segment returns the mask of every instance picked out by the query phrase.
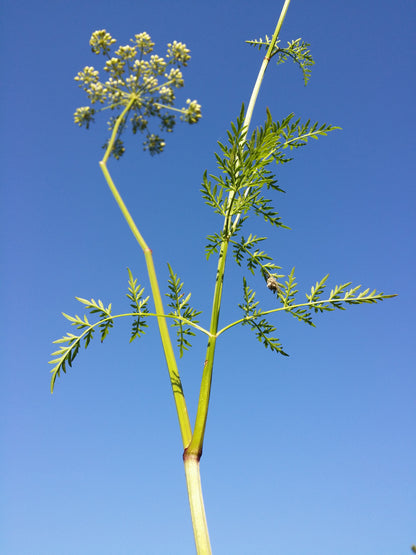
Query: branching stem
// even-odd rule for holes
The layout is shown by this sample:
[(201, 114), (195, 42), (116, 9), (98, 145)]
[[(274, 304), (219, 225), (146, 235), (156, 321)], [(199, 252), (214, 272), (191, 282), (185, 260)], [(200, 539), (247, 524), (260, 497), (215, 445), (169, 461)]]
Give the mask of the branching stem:
[(211, 316), (210, 332), (211, 336), (208, 342), (206, 356), (202, 376), (197, 413), (192, 440), (190, 446), (186, 449), (186, 453), (200, 457), (202, 453), (208, 410), (211, 389), (214, 358), (216, 343), (219, 318), (226, 259), (228, 247), (228, 241), (223, 240), (220, 250)]
[[(208, 346), (202, 376), (194, 433), (192, 432), (178, 369), (169, 333), (151, 250), (138, 229), (117, 188), (114, 183), (107, 167), (107, 162), (113, 150), (120, 127), (137, 100), (137, 96), (133, 93), (121, 114), (117, 117), (105, 154), (99, 164), (108, 185), (128, 225), (144, 254), (154, 302), (156, 315), (174, 397), (184, 449), (184, 463), (196, 545), (198, 555), (210, 555), (211, 551), (203, 501), (199, 469), (199, 462), (202, 452), (211, 388), (213, 367), (222, 295), (226, 261), (229, 239), (238, 222), (238, 215), (233, 223), (230, 209), (224, 219), (223, 238), (219, 255), (211, 316)], [(243, 145), (250, 123), (253, 111), (266, 68), (270, 59), (291, 0), (285, 0), (283, 8), (268, 50), (260, 69), (250, 100), (244, 122), (245, 132), (242, 141)], [(231, 208), (235, 193), (230, 193), (228, 201)]]

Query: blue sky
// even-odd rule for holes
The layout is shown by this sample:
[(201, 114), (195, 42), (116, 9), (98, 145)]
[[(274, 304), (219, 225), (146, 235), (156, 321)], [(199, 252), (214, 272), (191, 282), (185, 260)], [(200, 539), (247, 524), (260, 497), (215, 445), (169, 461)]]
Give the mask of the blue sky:
[[(81, 313), (74, 295), (112, 302), (115, 312), (126, 311), (127, 267), (148, 287), (143, 258), (106, 187), (98, 165), (107, 133), (104, 115), (88, 132), (73, 125), (73, 110), (87, 103), (72, 77), (86, 65), (98, 64), (87, 43), (93, 30), (105, 28), (123, 45), (136, 33), (149, 31), (160, 54), (171, 40), (185, 41), (192, 54), (181, 99), (197, 98), (204, 114), (198, 126), (177, 125), (162, 156), (152, 158), (131, 140), (124, 158), (109, 166), (141, 230), (153, 250), (159, 280), (164, 291), (169, 261), (192, 294), (193, 305), (204, 311), (201, 322), (208, 325), (216, 261), (205, 261), (205, 235), (215, 232), (220, 224), (201, 201), (199, 190), (204, 169), (215, 170), (213, 152), (250, 94), (262, 57), (243, 41), (272, 33), (283, 2), (157, 2), (34, 2), (4, 2), (0, 36), (4, 79), (1, 92), (2, 281), (1, 490), (0, 552), (6, 555), (68, 555), (193, 554), (194, 546), (186, 495), (180, 436), (167, 374), (155, 325), (140, 341), (129, 344), (129, 323), (118, 325), (102, 345), (96, 340), (57, 382), (53, 397), (49, 391), (49, 361), (53, 341), (70, 330), (60, 312)], [(344, 2), (292, 0), (281, 35), (282, 43), (300, 36), (310, 43), (316, 64), (306, 89), (295, 65), (269, 66), (254, 116), (254, 124), (262, 123), (267, 105), (276, 120), (290, 114), (343, 127), (300, 151), (291, 163), (278, 170), (279, 183), (288, 193), (276, 199), (277, 208), (291, 231), (266, 229), (257, 221), (246, 231), (269, 236), (267, 249), (287, 273), (294, 265), (302, 292), (330, 272), (330, 285), (350, 281), (400, 296), (375, 306), (356, 307), (318, 317), (316, 330), (285, 316), (275, 320), (289, 358), (277, 357), (259, 344), (246, 327), (235, 329), (219, 343), (201, 472), (212, 545), (214, 554), (400, 555), (409, 553), (416, 540), (414, 305), (415, 262), (414, 51), (415, 3), (409, 0)], [(179, 361), (186, 397), (193, 422), (205, 349), (205, 339), (197, 337), (193, 351)], [(244, 273), (229, 260), (221, 322), (237, 318)], [(263, 307), (274, 302), (265, 286), (253, 280)]]

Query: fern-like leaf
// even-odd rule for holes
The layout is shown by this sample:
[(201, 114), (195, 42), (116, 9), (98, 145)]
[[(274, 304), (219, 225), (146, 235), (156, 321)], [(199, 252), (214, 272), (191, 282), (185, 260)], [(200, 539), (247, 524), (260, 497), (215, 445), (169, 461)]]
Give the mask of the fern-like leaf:
[(293, 269), (289, 275), (284, 288), (279, 295), (285, 309), (295, 317), (313, 326), (312, 317), (312, 311), (316, 313), (330, 312), (336, 310), (346, 310), (346, 305), (350, 305), (379, 302), (385, 299), (394, 297), (397, 295), (387, 295), (383, 293), (379, 293), (375, 290), (371, 291), (368, 288), (360, 292), (361, 285), (350, 288), (351, 282), (346, 283), (334, 286), (327, 299), (321, 299), (328, 284), (326, 284), (329, 274), (323, 278), (312, 287), (310, 293), (306, 295), (308, 303), (297, 303), (295, 296), (298, 292)]
[[(305, 42), (300, 38), (288, 42), (287, 47), (283, 48), (280, 47), (276, 44), (270, 55), (270, 58), (278, 54), (278, 65), (286, 62), (288, 58), (291, 58), (300, 68), (302, 72), (305, 86), (307, 85), (311, 75), (311, 68), (315, 63), (309, 50), (310, 44)], [(266, 35), (264, 39), (260, 38), (255, 40), (250, 40), (244, 42), (259, 49), (260, 50), (269, 48), (272, 39)]]
[(129, 281), (128, 293), (126, 294), (127, 298), (131, 300), (130, 306), (134, 312), (140, 313), (133, 319), (130, 341), (131, 342), (145, 333), (145, 328), (148, 327), (147, 318), (143, 315), (149, 312), (147, 304), (149, 299), (149, 296), (143, 299), (144, 288), (137, 284), (137, 279), (134, 279), (132, 273), (128, 267)]
[(85, 305), (91, 314), (99, 314), (102, 321), (99, 325), (100, 330), (101, 334), (101, 342), (103, 342), (110, 330), (113, 326), (113, 321), (111, 317), (111, 302), (106, 309), (105, 307), (100, 299), (97, 302), (93, 299), (89, 300), (78, 297), (75, 297), (78, 301)]
[(189, 305), (189, 301), (191, 297), (191, 292), (186, 296), (182, 293), (183, 285), (180, 280), (180, 279), (173, 271), (170, 265), (168, 263), (169, 272), (170, 276), (168, 282), (169, 292), (165, 294), (170, 300), (168, 305), (171, 309), (168, 315), (178, 316), (182, 319), (173, 319), (172, 327), (176, 327), (177, 335), (177, 344), (179, 349), (180, 357), (182, 357), (185, 350), (189, 350), (191, 346), (190, 337), (195, 335), (191, 327), (186, 325), (186, 321), (188, 321), (196, 324), (199, 322), (196, 318), (201, 312), (196, 310)]
[(246, 240), (243, 235), (239, 241), (229, 241), (234, 245), (233, 252), (234, 259), (240, 267), (245, 258), (246, 259), (247, 269), (254, 275), (256, 269), (259, 269), (263, 277), (267, 280), (273, 270), (281, 268), (279, 266), (272, 262), (272, 258), (266, 253), (258, 249), (254, 250), (252, 249), (267, 238), (264, 237), (260, 237), (250, 234)]
[(245, 278), (243, 278), (243, 290), (244, 302), (238, 306), (243, 310), (245, 319), (243, 320), (242, 325), (249, 325), (254, 332), (257, 338), (264, 346), (281, 355), (288, 356), (288, 355), (283, 349), (279, 339), (271, 335), (276, 331), (276, 328), (264, 318), (261, 318), (262, 312), (258, 307), (258, 301), (255, 301), (255, 292), (248, 286)]
[(98, 314), (101, 318), (92, 324), (88, 319), (86, 314), (83, 319), (77, 315), (73, 316), (63, 313), (63, 315), (74, 327), (83, 332), (78, 335), (68, 333), (63, 337), (53, 342), (60, 345), (59, 349), (51, 354), (54, 358), (48, 363), (55, 365), (51, 371), (52, 375), (51, 382), (51, 392), (53, 392), (55, 382), (61, 370), (66, 373), (67, 366), (71, 367), (74, 360), (78, 353), (82, 341), (84, 341), (84, 348), (88, 347), (93, 337), (96, 328), (100, 328), (101, 342), (105, 339), (109, 331), (113, 326), (113, 320), (111, 316), (111, 302), (106, 309), (101, 300), (96, 301), (93, 299), (89, 300), (77, 297), (75, 298), (84, 305), (89, 310), (90, 314)]
[[(265, 38), (261, 38), (252, 40), (246, 40), (245, 42), (248, 44), (257, 48), (261, 51), (265, 46), (266, 50), (270, 45), (272, 39), (266, 35), (265, 34)], [(279, 49), (277, 45), (280, 41), (281, 40), (277, 40), (274, 52), (271, 54), (274, 55)]]
[(301, 307), (295, 306), (296, 295), (298, 292), (296, 280), (294, 274), (295, 268), (292, 269), (278, 295), (283, 305), (291, 315), (300, 321), (302, 321), (314, 327), (311, 314), (309, 308), (303, 306)]
[(208, 242), (205, 247), (206, 259), (208, 260), (212, 254), (220, 252), (219, 251), (219, 249), (223, 240), (223, 234), (215, 233), (217, 234), (209, 235), (207, 237)]
[(299, 38), (288, 43), (287, 47), (278, 51), (278, 59), (277, 64), (283, 64), (289, 56), (300, 68), (302, 72), (305, 86), (306, 86), (311, 76), (311, 68), (315, 63), (309, 50), (310, 44), (305, 42), (300, 38)]

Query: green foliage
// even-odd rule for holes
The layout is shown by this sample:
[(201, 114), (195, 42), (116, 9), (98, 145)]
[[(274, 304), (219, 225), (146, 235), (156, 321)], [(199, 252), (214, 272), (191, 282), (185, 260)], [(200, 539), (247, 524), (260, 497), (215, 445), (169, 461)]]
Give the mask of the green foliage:
[(278, 64), (284, 63), (289, 56), (302, 70), (305, 87), (307, 84), (311, 75), (311, 68), (315, 63), (309, 50), (310, 44), (305, 42), (299, 38), (290, 42), (285, 49), (281, 49), (278, 53), (279, 57), (277, 63)]
[(324, 284), (328, 276), (325, 276), (321, 281), (311, 288), (311, 293), (306, 295), (308, 301), (312, 304), (315, 312), (331, 311), (337, 309), (345, 310), (343, 304), (353, 305), (366, 303), (371, 304), (381, 301), (387, 298), (392, 298), (397, 295), (386, 295), (383, 293), (377, 293), (375, 289), (370, 292), (370, 288), (360, 291), (361, 285), (348, 289), (351, 284), (351, 282), (335, 286), (331, 291), (328, 299), (320, 302), (319, 298), (323, 293), (325, 286)]
[[(270, 59), (277, 54), (278, 58), (277, 64), (283, 64), (289, 57), (299, 66), (302, 71), (305, 87), (307, 84), (311, 75), (311, 68), (315, 63), (309, 50), (310, 44), (305, 42), (299, 38), (288, 43), (286, 48), (281, 48), (276, 45), (270, 55)], [(269, 49), (272, 39), (266, 35), (264, 39), (261, 38), (257, 40), (249, 40), (245, 42), (261, 50), (264, 48)]]
[(131, 342), (145, 333), (145, 329), (148, 325), (146, 319), (150, 315), (147, 304), (150, 297), (142, 298), (144, 290), (140, 285), (137, 285), (137, 279), (134, 279), (130, 269), (128, 269), (129, 278), (127, 298), (131, 301), (130, 306), (134, 312), (123, 314), (117, 314), (115, 315), (111, 313), (112, 306), (111, 302), (106, 308), (101, 300), (95, 301), (94, 299), (88, 300), (79, 297), (75, 297), (85, 308), (91, 315), (99, 317), (95, 322), (90, 322), (86, 314), (82, 318), (78, 315), (72, 316), (62, 312), (63, 315), (74, 327), (82, 332), (78, 335), (68, 333), (61, 338), (52, 343), (60, 345), (59, 349), (51, 354), (55, 357), (48, 363), (55, 365), (51, 371), (52, 375), (51, 384), (51, 392), (53, 390), (56, 378), (60, 376), (60, 370), (66, 373), (67, 367), (72, 367), (72, 364), (79, 351), (80, 346), (84, 341), (84, 347), (87, 348), (93, 338), (95, 332), (98, 328), (102, 343), (106, 337), (114, 324), (114, 319), (128, 316), (133, 316), (133, 320), (130, 341)]
[(137, 285), (137, 279), (134, 279), (130, 270), (128, 267), (129, 281), (128, 293), (126, 295), (131, 301), (130, 306), (137, 315), (133, 321), (130, 342), (139, 337), (145, 333), (145, 328), (149, 326), (144, 315), (149, 313), (147, 305), (150, 296), (148, 296), (142, 300), (142, 297), (144, 290), (140, 285)]
[(297, 285), (294, 274), (294, 267), (287, 277), (287, 279), (284, 284), (280, 291), (279, 298), (284, 306), (290, 314), (300, 321), (303, 321), (309, 325), (314, 326), (311, 317), (311, 313), (307, 308), (303, 307), (299, 307), (295, 306), (295, 297), (298, 292)]
[(61, 369), (65, 374), (67, 365), (71, 368), (74, 359), (78, 353), (82, 340), (86, 349), (91, 341), (97, 327), (99, 328), (102, 343), (113, 326), (113, 319), (111, 315), (111, 302), (106, 309), (101, 300), (97, 302), (93, 299), (89, 301), (79, 297), (75, 298), (83, 304), (90, 314), (94, 315), (98, 314), (100, 319), (94, 323), (90, 322), (85, 314), (83, 319), (77, 315), (73, 316), (63, 313), (63, 316), (70, 321), (72, 326), (79, 330), (83, 330), (80, 335), (76, 335), (68, 333), (60, 339), (54, 341), (53, 343), (61, 345), (59, 349), (51, 354), (57, 357), (51, 360), (48, 364), (56, 364), (52, 370), (51, 391), (53, 390), (56, 379), (60, 374)]
[[(284, 193), (270, 169), (271, 163), (283, 164), (293, 159), (285, 153), (306, 145), (310, 139), (316, 139), (338, 128), (327, 124), (313, 123), (309, 120), (303, 123), (291, 114), (281, 121), (274, 122), (268, 109), (265, 124), (255, 129), (248, 138), (244, 126), (244, 106), (236, 122), (231, 124), (231, 129), (227, 132), (228, 144), (218, 143), (222, 154), (216, 154), (217, 167), (220, 171), (218, 176), (210, 174), (211, 182), (205, 171), (201, 191), (206, 204), (212, 207), (215, 212), (224, 218), (225, 224), (222, 232), (207, 236), (208, 242), (205, 248), (207, 259), (214, 253), (218, 253), (222, 242), (226, 241), (233, 245), (234, 260), (240, 266), (245, 262), (247, 268), (253, 276), (257, 270), (266, 281), (269, 289), (277, 293), (278, 300), (291, 315), (297, 319), (313, 326), (312, 313), (319, 311), (319, 304), (316, 309), (296, 303), (295, 299), (298, 292), (293, 270), (287, 277), (286, 285), (281, 287), (277, 280), (281, 277), (273, 272), (281, 268), (260, 246), (266, 239), (250, 233), (247, 239), (239, 233), (251, 213), (262, 217), (273, 226), (286, 228), (273, 206), (272, 201), (263, 196), (264, 189)], [(259, 340), (273, 351), (286, 355), (278, 338), (273, 336), (276, 329), (265, 317), (254, 301), (254, 294), (248, 287), (244, 277), (244, 303), (240, 306), (246, 314), (246, 319), (241, 323), (250, 325)], [(320, 310), (329, 310), (333, 305), (323, 303)], [(315, 297), (322, 292), (319, 288), (314, 293)]]
[(296, 298), (298, 291), (293, 268), (288, 276), (284, 286), (280, 291), (279, 298), (284, 307), (284, 309), (297, 319), (315, 327), (315, 325), (312, 320), (313, 313), (319, 313), (333, 311), (336, 309), (345, 310), (345, 305), (354, 305), (379, 302), (385, 299), (394, 297), (396, 295), (388, 295), (367, 289), (360, 291), (361, 285), (356, 286), (349, 289), (351, 282), (335, 286), (330, 292), (329, 297), (322, 301), (322, 298), (327, 286), (326, 282), (329, 276), (329, 273), (312, 287), (310, 293), (306, 293), (307, 303), (300, 303)]
[(288, 356), (286, 352), (284, 351), (278, 338), (270, 335), (276, 331), (276, 328), (264, 318), (262, 318), (264, 313), (258, 307), (258, 301), (255, 301), (255, 297), (256, 293), (248, 287), (245, 277), (243, 279), (244, 302), (238, 306), (244, 311), (245, 318), (242, 322), (242, 325), (249, 325), (255, 333), (258, 340), (263, 343), (264, 346), (284, 356)]
[(261, 242), (266, 240), (266, 237), (259, 237), (250, 234), (247, 240), (245, 240), (243, 235), (239, 241), (235, 241), (231, 240), (231, 242), (234, 246), (233, 253), (234, 259), (240, 267), (244, 259), (246, 260), (248, 270), (254, 275), (256, 268), (259, 268), (263, 277), (267, 280), (273, 270), (281, 268), (273, 263), (271, 257), (263, 251), (257, 249), (253, 251), (253, 249)]
[[(264, 128), (260, 128), (253, 132), (250, 139), (246, 139), (246, 130), (244, 126), (244, 105), (236, 122), (231, 124), (231, 130), (227, 132), (228, 144), (218, 143), (222, 155), (215, 154), (219, 175), (210, 174), (209, 177), (213, 180), (214, 184), (208, 179), (207, 172), (204, 173), (201, 192), (206, 204), (212, 207), (216, 213), (227, 219), (238, 216), (245, 215), (250, 211), (275, 226), (285, 227), (282, 223), (270, 200), (263, 196), (263, 188), (281, 191), (270, 168), (276, 146), (277, 135), (273, 129), (271, 116), (269, 112), (267, 120)], [(232, 235), (230, 226), (228, 232)]]
[[(316, 139), (320, 136), (326, 136), (328, 132), (340, 128), (326, 124), (319, 125), (318, 122), (311, 124), (310, 120), (304, 123), (299, 119), (293, 122), (294, 114), (290, 114), (281, 122), (274, 122), (268, 109), (265, 125), (254, 130), (249, 139), (246, 138), (246, 130), (244, 126), (244, 105), (236, 122), (231, 124), (231, 129), (227, 132), (228, 144), (218, 143), (222, 154), (215, 154), (219, 175), (210, 174), (204, 173), (201, 192), (205, 203), (213, 208), (214, 212), (225, 218), (245, 216), (251, 211), (274, 226), (285, 227), (271, 201), (263, 196), (263, 189), (283, 192), (270, 168), (271, 162), (284, 163), (293, 159), (283, 152), (287, 149), (292, 150), (306, 145), (309, 139)], [(219, 235), (208, 237), (212, 247), (207, 247), (207, 253), (215, 251), (215, 246), (221, 241)]]
[[(106, 60), (103, 68), (109, 77), (101, 81), (98, 70), (91, 66), (87, 66), (76, 75), (75, 79), (88, 96), (91, 106), (82, 106), (75, 111), (74, 118), (75, 123), (88, 129), (98, 111), (109, 109), (118, 113), (132, 101), (130, 123), (134, 134), (140, 132), (146, 135), (142, 146), (152, 155), (163, 152), (165, 141), (157, 134), (148, 131), (149, 119), (158, 118), (161, 131), (172, 132), (176, 122), (175, 113), (179, 113), (182, 120), (192, 124), (197, 122), (201, 117), (201, 106), (194, 100), (187, 99), (187, 106), (179, 109), (173, 107), (175, 100), (174, 89), (183, 87), (184, 81), (180, 68), (187, 65), (191, 57), (185, 44), (176, 41), (168, 44), (167, 52), (164, 58), (152, 54), (154, 44), (147, 33), (140, 33), (130, 40), (132, 45), (121, 46), (111, 55), (110, 53), (116, 41), (106, 30), (98, 30), (91, 35), (90, 44), (92, 52), (97, 55), (102, 54)], [(112, 149), (112, 155), (118, 160), (126, 150), (120, 137), (129, 122), (124, 121), (118, 130), (116, 140)], [(113, 116), (108, 122), (110, 131), (114, 128), (117, 118)], [(102, 147), (107, 149), (109, 140)], [(96, 105), (102, 105), (97, 111)]]
[(222, 233), (215, 233), (215, 234), (207, 236), (208, 243), (205, 247), (205, 251), (207, 260), (209, 259), (212, 254), (220, 252), (219, 251), (219, 249), (223, 240), (225, 239), (226, 241), (226, 236)]
[(280, 137), (277, 143), (277, 152), (274, 156), (276, 162), (284, 163), (290, 160), (283, 156), (281, 150), (289, 148), (290, 150), (301, 147), (306, 145), (309, 139), (317, 140), (321, 136), (326, 136), (328, 132), (341, 129), (340, 127), (329, 125), (325, 123), (320, 125), (316, 122), (312, 124), (310, 120), (308, 120), (302, 124), (300, 118), (293, 122), (292, 121), (294, 114), (290, 114), (282, 123), (276, 122), (273, 125)]
[[(85, 305), (86, 309), (88, 309), (91, 314), (98, 314), (101, 319), (99, 324), (99, 328), (101, 332), (101, 343), (109, 333), (109, 329), (113, 327), (113, 321), (111, 317), (111, 302), (106, 309), (100, 299), (96, 302), (93, 298), (89, 301), (79, 297), (75, 297), (78, 301)], [(72, 319), (69, 316), (68, 319)]]
[[(268, 253), (258, 247), (266, 238), (250, 234), (247, 240), (240, 232), (251, 213), (258, 216), (262, 216), (265, 221), (276, 227), (288, 228), (282, 222), (271, 201), (263, 195), (264, 189), (283, 193), (270, 167), (273, 162), (280, 164), (288, 162), (293, 159), (287, 155), (285, 151), (296, 149), (306, 145), (310, 139), (317, 139), (338, 128), (327, 124), (313, 123), (309, 120), (303, 123), (291, 114), (281, 121), (274, 121), (269, 110), (264, 125), (254, 130), (248, 139), (244, 125), (244, 105), (236, 122), (231, 124), (231, 129), (227, 132), (228, 144), (218, 143), (222, 154), (216, 154), (217, 167), (220, 171), (218, 176), (204, 173), (201, 192), (206, 204), (212, 207), (215, 212), (224, 218), (225, 224), (222, 231), (208, 236), (205, 249), (207, 259), (214, 253), (218, 253), (222, 242), (227, 241), (233, 245), (233, 257), (240, 267), (244, 260), (248, 269), (253, 275), (257, 269), (266, 281), (273, 275), (273, 271), (280, 268)], [(303, 309), (292, 310), (292, 315), (313, 325), (307, 311)]]
[(169, 272), (170, 276), (168, 282), (169, 292), (165, 294), (170, 300), (168, 305), (171, 310), (168, 315), (179, 316), (181, 319), (175, 319), (171, 325), (176, 328), (177, 336), (177, 343), (179, 347), (180, 357), (182, 357), (185, 350), (188, 350), (191, 346), (189, 338), (196, 335), (195, 334), (186, 322), (198, 323), (197, 316), (202, 313), (189, 306), (189, 301), (191, 297), (191, 292), (186, 297), (182, 290), (184, 285), (173, 271), (170, 265), (168, 263)]
[[(264, 48), (268, 49), (271, 43), (272, 39), (271, 37), (270, 37), (266, 34), (264, 39), (260, 37), (259, 39), (250, 40), (246, 40), (245, 42), (250, 45), (256, 47), (260, 51)], [(277, 40), (273, 51), (271, 54), (273, 56), (281, 49), (276, 45), (281, 42), (279, 41), (281, 40)]]
[(277, 329), (263, 317), (280, 311), (288, 312), (297, 319), (315, 327), (312, 318), (314, 313), (319, 313), (333, 311), (337, 309), (344, 310), (346, 305), (354, 305), (379, 302), (385, 299), (394, 297), (397, 295), (388, 295), (367, 289), (360, 291), (361, 285), (350, 288), (351, 282), (336, 286), (332, 289), (328, 298), (322, 299), (323, 294), (327, 286), (326, 282), (329, 276), (327, 275), (319, 282), (312, 286), (310, 293), (306, 294), (307, 302), (300, 302), (296, 297), (298, 290), (293, 268), (288, 275), (284, 285), (276, 281), (274, 277), (270, 278), (267, 285), (273, 291), (277, 293), (277, 298), (283, 307), (265, 311), (258, 309), (258, 302), (255, 302), (255, 294), (248, 286), (244, 277), (244, 302), (238, 306), (244, 311), (244, 319), (235, 323), (249, 324), (254, 331), (257, 337), (266, 347), (270, 347), (277, 352), (286, 355), (278, 339), (268, 337)]

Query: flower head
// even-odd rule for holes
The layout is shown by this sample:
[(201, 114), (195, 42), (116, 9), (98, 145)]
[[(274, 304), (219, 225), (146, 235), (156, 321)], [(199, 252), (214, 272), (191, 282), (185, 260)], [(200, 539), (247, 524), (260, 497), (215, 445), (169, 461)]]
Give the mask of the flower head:
[(94, 109), (93, 109), (88, 106), (84, 107), (77, 108), (77, 109), (74, 114), (74, 122), (80, 126), (80, 127), (84, 125), (88, 130), (90, 122), (94, 121), (93, 117), (95, 112)]
[[(195, 101), (188, 100), (185, 108), (174, 108), (175, 97), (174, 88), (184, 87), (184, 81), (180, 66), (186, 66), (190, 58), (190, 52), (186, 45), (176, 41), (169, 43), (165, 58), (152, 53), (154, 45), (149, 34), (145, 32), (135, 35), (131, 45), (119, 46), (111, 55), (112, 47), (117, 41), (104, 29), (93, 32), (90, 41), (92, 52), (105, 55), (104, 71), (108, 74), (107, 80), (101, 83), (98, 70), (91, 66), (87, 66), (76, 75), (75, 79), (86, 93), (91, 104), (103, 104), (101, 110), (109, 108), (114, 113), (107, 124), (112, 132), (123, 110), (125, 118), (119, 124), (117, 138), (112, 140), (112, 155), (118, 159), (124, 152), (124, 145), (120, 138), (121, 134), (131, 123), (133, 134), (140, 132), (145, 134), (144, 147), (152, 155), (162, 152), (165, 146), (165, 142), (162, 137), (148, 130), (152, 118), (159, 118), (159, 128), (165, 132), (172, 132), (175, 125), (177, 111), (181, 114), (180, 119), (191, 124), (196, 123), (201, 117), (201, 106)], [(95, 110), (90, 106), (84, 106), (77, 109), (74, 115), (74, 120), (77, 125), (89, 128), (90, 123), (94, 121)], [(126, 106), (131, 114), (128, 119), (126, 111)], [(109, 142), (103, 148), (108, 148)]]
[(202, 116), (201, 111), (201, 106), (194, 100), (187, 99), (186, 104), (187, 102), (187, 107), (184, 111), (183, 116), (181, 116), (181, 119), (191, 124), (197, 123)]
[(143, 54), (147, 54), (153, 51), (153, 48), (154, 44), (151, 40), (151, 38), (149, 34), (145, 32), (142, 32), (142, 33), (135, 35), (135, 41), (137, 45), (137, 46)]
[(149, 150), (149, 151), (152, 156), (156, 154), (158, 154), (162, 152), (165, 146), (165, 143), (158, 135), (152, 134), (150, 135), (149, 135), (144, 143), (144, 150)]
[(172, 68), (168, 74), (166, 72), (165, 77), (169, 83), (171, 83), (177, 88), (183, 87), (184, 86), (184, 82), (183, 78), (182, 73), (179, 69), (175, 68)]
[(124, 59), (134, 59), (137, 54), (137, 52), (136, 48), (135, 48), (128, 45), (124, 46), (120, 46), (116, 52), (115, 53), (119, 58)]
[(175, 41), (168, 44), (168, 57), (172, 58), (175, 62), (181, 65), (186, 66), (191, 57), (189, 54), (190, 50), (186, 48), (186, 45), (180, 42)]
[(113, 39), (110, 34), (105, 31), (107, 30), (98, 30), (93, 33), (90, 40), (90, 44), (92, 51), (96, 54), (101, 53), (105, 55), (110, 51), (111, 45), (115, 43), (117, 39)]
[[(98, 82), (99, 76), (99, 72), (94, 69), (94, 67), (90, 66), (86, 66), (83, 71), (78, 72), (77, 76), (73, 79), (80, 81), (85, 84), (96, 83)], [(79, 85), (82, 86), (82, 84)]]

